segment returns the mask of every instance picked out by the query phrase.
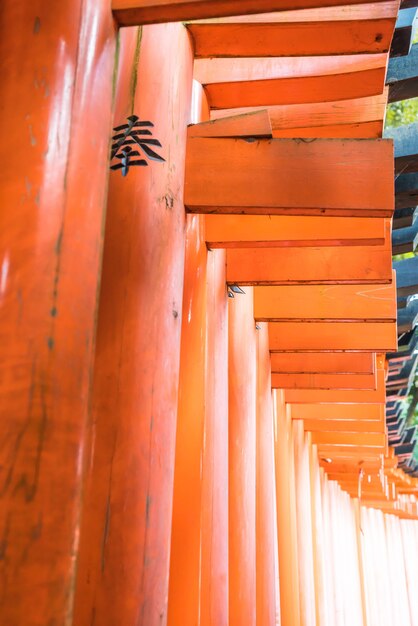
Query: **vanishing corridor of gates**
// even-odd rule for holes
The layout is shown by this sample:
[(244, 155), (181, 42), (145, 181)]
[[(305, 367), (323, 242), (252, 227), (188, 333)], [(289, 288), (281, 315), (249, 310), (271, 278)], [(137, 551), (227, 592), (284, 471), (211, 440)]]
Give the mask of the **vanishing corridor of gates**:
[(415, 305), (406, 299), (418, 290), (416, 259), (392, 263), (392, 251), (407, 252), (418, 240), (411, 204), (418, 196), (417, 149), (401, 131), (382, 139), (387, 101), (418, 95), (417, 67), (390, 65), (408, 55), (416, 17), (415, 1), (305, 0), (115, 0), (3, 1), (0, 11), (2, 90), (0, 277), (0, 625), (14, 626), (418, 626), (418, 598), (414, 586), (418, 573), (418, 482), (413, 457), (415, 429), (400, 430), (401, 389), (411, 388), (416, 360)]

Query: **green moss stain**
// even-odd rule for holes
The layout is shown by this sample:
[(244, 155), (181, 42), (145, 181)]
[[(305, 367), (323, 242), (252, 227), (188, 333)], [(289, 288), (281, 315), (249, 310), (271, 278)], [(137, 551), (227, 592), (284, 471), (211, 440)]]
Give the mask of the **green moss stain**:
[(132, 70), (130, 84), (130, 112), (131, 116), (134, 113), (135, 97), (138, 80), (138, 70), (141, 44), (142, 40), (142, 26), (138, 27), (136, 44)]

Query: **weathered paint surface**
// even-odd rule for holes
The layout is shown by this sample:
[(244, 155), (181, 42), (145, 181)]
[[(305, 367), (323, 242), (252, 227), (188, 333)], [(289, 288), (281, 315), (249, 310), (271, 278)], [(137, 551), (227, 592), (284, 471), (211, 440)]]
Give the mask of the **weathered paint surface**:
[(80, 525), (81, 495), (95, 329), (95, 319), (108, 169), (108, 154), (112, 101), (112, 78), (116, 36), (107, 1), (87, 2), (64, 0), (51, 9), (46, 2), (3, 1), (0, 28), (2, 90), (1, 115), (1, 164), (2, 210), (0, 216), (0, 405), (1, 409), (0, 486), (0, 622), (8, 626), (66, 626), (72, 624), (74, 589)]
[(173, 481), (182, 309), (185, 215), (182, 200), (186, 130), (190, 115), (192, 55), (187, 33), (181, 24), (126, 29), (121, 35), (120, 70), (118, 82), (115, 125), (122, 124), (131, 113), (154, 123), (153, 135), (163, 144), (158, 150), (166, 163), (150, 162), (148, 167), (132, 168), (124, 179), (118, 171), (111, 174), (94, 382), (92, 456), (86, 499), (78, 596), (77, 624), (155, 626), (166, 622), (172, 506)]

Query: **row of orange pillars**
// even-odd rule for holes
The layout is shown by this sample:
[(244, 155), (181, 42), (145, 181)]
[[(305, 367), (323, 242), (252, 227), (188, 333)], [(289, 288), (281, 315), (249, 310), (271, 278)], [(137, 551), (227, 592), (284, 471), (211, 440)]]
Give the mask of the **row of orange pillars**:
[[(397, 461), (387, 443), (385, 423), (385, 352), (396, 350), (396, 286), (391, 261), (391, 219), (394, 207), (392, 142), (381, 137), (386, 100), (385, 70), (399, 2), (393, 1), (335, 6), (333, 0), (245, 3), (248, 12), (264, 9), (278, 12), (188, 24), (174, 23), (117, 29), (107, 1), (64, 0), (57, 3), (3, 0), (1, 13), (2, 121), (0, 264), (0, 405), (2, 410), (0, 460), (0, 623), (5, 626), (258, 626), (418, 624), (416, 581), (418, 539), (416, 481), (396, 468)], [(190, 17), (214, 17), (215, 5), (233, 13), (231, 2), (165, 2), (166, 9), (194, 9)], [(117, 1), (122, 16), (152, 4), (157, 15), (164, 2)], [(109, 139), (112, 126), (118, 136), (113, 165), (121, 165), (109, 175)], [(148, 164), (133, 165), (131, 151)], [(152, 134), (129, 134), (136, 127)]]

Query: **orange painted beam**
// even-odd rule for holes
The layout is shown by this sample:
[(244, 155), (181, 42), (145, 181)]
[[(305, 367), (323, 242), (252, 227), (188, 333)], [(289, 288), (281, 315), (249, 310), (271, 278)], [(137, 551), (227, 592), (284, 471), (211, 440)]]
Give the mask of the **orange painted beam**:
[[(341, 0), (242, 0), (238, 3), (234, 0), (112, 0), (112, 10), (116, 20), (120, 26), (135, 26), (147, 24), (209, 18), (247, 13), (260, 13), (260, 11), (275, 11), (305, 8), (310, 7), (331, 7), (338, 4)], [(364, 0), (345, 0), (346, 4), (354, 4), (360, 3)], [(385, 4), (383, 0), (379, 1)]]
[[(312, 248), (274, 248), (228, 249), (226, 255), (227, 270), (226, 275), (228, 283), (236, 283), (244, 285), (284, 285), (305, 284), (342, 285), (347, 284), (368, 285), (390, 283), (393, 277), (390, 239), (382, 246), (357, 246), (354, 252), (352, 247)], [(356, 287), (360, 292), (362, 287)]]
[(354, 391), (332, 390), (285, 390), (284, 395), (286, 403), (293, 404), (304, 404), (323, 403), (328, 404), (341, 403), (356, 404), (361, 403), (380, 404), (384, 405), (386, 399), (385, 378), (385, 374), (383, 370), (377, 370), (377, 390), (358, 390)]
[[(380, 423), (384, 421), (385, 413), (385, 409), (384, 402), (380, 403), (376, 402), (374, 403), (360, 402), (360, 397), (358, 403), (341, 400), (341, 403), (321, 401), (309, 403), (291, 404), (291, 410), (292, 418), (296, 419), (313, 420), (355, 420), (376, 421)], [(381, 374), (379, 374), (380, 382), (385, 382)]]
[(117, 35), (107, 3), (99, 1), (88, 5), (80, 0), (64, 1), (57, 4), (5, 0), (1, 3), (0, 38), (2, 85), (1, 159), (0, 262), (1, 287), (0, 368), (1, 437), (0, 454), (1, 480), (0, 517), (0, 620), (3, 626), (61, 624), (71, 622), (77, 569), (77, 551), (89, 439), (91, 388), (102, 253), (108, 171), (109, 139), (112, 123), (112, 76)]
[[(396, 305), (396, 276), (394, 272), (392, 285), (329, 285), (311, 285), (260, 287), (254, 288), (254, 311), (255, 319), (262, 321), (287, 320), (303, 320), (312, 319), (325, 321), (329, 320), (364, 321), (381, 320), (396, 321), (397, 312)], [(354, 257), (357, 251), (352, 250)]]
[[(227, 282), (245, 285), (276, 285), (309, 284), (337, 285), (347, 284), (368, 285), (390, 283), (393, 277), (390, 239), (382, 246), (359, 246), (354, 249), (350, 247), (311, 248), (307, 247), (294, 248), (242, 249), (227, 249)], [(362, 287), (357, 287), (357, 291), (361, 291)]]
[(344, 124), (315, 127), (300, 127), (296, 129), (292, 128), (273, 131), (273, 137), (278, 138), (292, 138), (296, 136), (300, 138), (325, 138), (378, 139), (382, 137), (383, 129), (383, 120), (374, 121), (359, 123)]
[(230, 117), (226, 117), (197, 124), (193, 124), (188, 127), (188, 138), (197, 137), (210, 137), (215, 138), (238, 137), (247, 137), (272, 138), (272, 129), (269, 114), (267, 110), (260, 110)]
[[(256, 332), (253, 315), (253, 297), (250, 289), (246, 295), (229, 300), (229, 316), (228, 320), (229, 332), (228, 346), (229, 354), (228, 378), (229, 400), (229, 623), (256, 626), (256, 406), (257, 400), (256, 343)], [(247, 340), (242, 341), (243, 334)]]
[[(347, 474), (354, 473), (358, 476), (360, 469), (363, 469), (365, 473), (379, 473), (382, 467), (382, 458), (380, 454), (377, 458), (371, 458), (365, 457), (359, 461), (359, 459), (350, 458), (346, 459), (336, 459), (329, 463), (323, 458), (319, 458), (319, 464), (327, 473), (330, 472), (341, 474)], [(391, 461), (383, 457), (384, 464), (392, 462)]]
[(364, 432), (349, 432), (325, 431), (314, 431), (312, 434), (312, 443), (317, 445), (320, 451), (322, 446), (340, 446), (371, 447), (384, 448), (386, 445), (386, 433)]
[(387, 87), (382, 94), (374, 96), (349, 100), (344, 100), (333, 102), (325, 102), (302, 104), (272, 106), (265, 109), (250, 108), (215, 111), (211, 113), (212, 121), (219, 121), (231, 115), (236, 119), (241, 115), (254, 115), (263, 111), (268, 111), (272, 132), (277, 136), (281, 133), (292, 132), (294, 136), (299, 136), (299, 133), (314, 129), (321, 133), (321, 128), (335, 128), (339, 125), (345, 127), (351, 125), (363, 125), (377, 122), (382, 123), (385, 115), (387, 99)]
[(315, 419), (304, 420), (304, 427), (305, 431), (322, 432), (356, 432), (385, 433), (385, 421), (367, 420), (341, 420), (337, 419), (333, 420)]
[(350, 444), (346, 445), (329, 444), (323, 443), (321, 444), (316, 444), (318, 449), (318, 454), (322, 457), (334, 459), (339, 459), (348, 458), (360, 460), (371, 458), (379, 459), (381, 455), (385, 453), (386, 447), (385, 445), (380, 446), (370, 445)]
[(384, 89), (385, 71), (384, 67), (348, 73), (339, 73), (324, 75), (319, 74), (305, 77), (293, 77), (277, 79), (262, 79), (249, 81), (214, 83), (206, 85), (205, 88), (211, 109), (231, 109), (237, 107), (252, 107), (282, 105), (303, 104), (307, 102), (317, 103), (368, 97), (380, 95)]
[(295, 22), (285, 22), (275, 21), (274, 16), (270, 19), (240, 22), (232, 20), (222, 22), (216, 21), (209, 23), (193, 23), (186, 25), (193, 38), (196, 58), (237, 57), (288, 57), (340, 55), (378, 53), (386, 53), (389, 49), (396, 19), (396, 11), (391, 18), (329, 21), (299, 21), (297, 12), (294, 16)]
[[(188, 139), (185, 186), (185, 207), (192, 212), (255, 213), (259, 212), (273, 214), (332, 214), (340, 216), (374, 216), (391, 217), (393, 210), (393, 146), (390, 140), (331, 140), (321, 139), (314, 142), (286, 139), (260, 140), (249, 142), (244, 140), (201, 138)], [(305, 175), (309, 170), (309, 180)]]
[(291, 353), (271, 353), (271, 370), (275, 373), (302, 373), (307, 372), (319, 374), (354, 373), (370, 374), (375, 372), (376, 357), (374, 353), (358, 352), (349, 352), (343, 353), (331, 352), (327, 353), (323, 352), (319, 352)]
[(375, 389), (376, 381), (376, 377), (374, 373), (370, 374), (324, 373), (272, 373), (272, 388), (281, 389), (344, 389), (348, 390), (355, 389)]
[(211, 248), (292, 247), (316, 247), (384, 245), (387, 219), (375, 218), (350, 218), (268, 215), (205, 215), (205, 233), (207, 244)]
[(396, 323), (388, 322), (361, 322), (355, 323), (333, 322), (269, 322), (270, 351), (316, 351), (353, 350), (379, 352), (393, 351), (397, 350), (397, 330)]
[[(262, 58), (230, 58), (196, 59), (194, 65), (194, 78), (206, 88), (214, 83), (235, 83), (296, 78), (304, 78), (356, 73), (363, 71), (386, 68), (387, 54), (366, 54), (364, 55), (351, 55), (320, 57), (296, 57)], [(235, 114), (249, 111), (245, 105), (238, 104), (236, 110), (226, 111), (211, 111), (211, 119)], [(273, 104), (269, 109), (272, 120), (277, 120), (277, 115), (284, 110), (282, 106)], [(321, 102), (314, 107), (321, 110), (336, 106), (336, 102), (330, 103)], [(309, 107), (313, 104), (306, 100), (295, 110), (303, 107)], [(351, 98), (348, 103), (343, 99), (342, 106), (351, 108)], [(379, 96), (385, 89), (383, 81), (380, 90), (374, 95)], [(369, 121), (374, 118), (363, 118), (351, 121)], [(362, 100), (366, 97), (362, 95), (356, 97)], [(335, 122), (341, 121), (337, 115)], [(341, 100), (338, 95), (335, 100)], [(328, 117), (326, 123), (331, 123)]]

